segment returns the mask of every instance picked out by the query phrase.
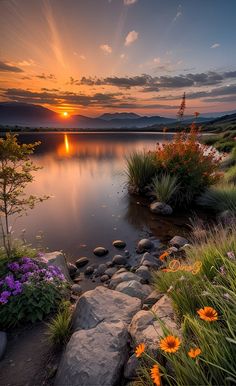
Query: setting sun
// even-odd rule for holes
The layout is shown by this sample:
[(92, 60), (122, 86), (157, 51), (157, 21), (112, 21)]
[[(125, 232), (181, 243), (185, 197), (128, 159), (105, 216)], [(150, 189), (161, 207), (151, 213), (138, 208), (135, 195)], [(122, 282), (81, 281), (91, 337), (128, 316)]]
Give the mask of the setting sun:
[(64, 112), (62, 113), (63, 117), (67, 118), (68, 116), (68, 112)]

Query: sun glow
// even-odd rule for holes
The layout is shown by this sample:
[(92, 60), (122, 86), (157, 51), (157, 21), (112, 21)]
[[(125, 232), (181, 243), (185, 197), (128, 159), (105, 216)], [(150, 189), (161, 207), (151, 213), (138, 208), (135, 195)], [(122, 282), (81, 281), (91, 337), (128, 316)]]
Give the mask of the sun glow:
[(68, 137), (65, 133), (64, 140), (65, 148), (67, 155), (70, 151), (70, 147)]
[(68, 117), (68, 111), (67, 113), (66, 111), (62, 113), (63, 117), (66, 118)]

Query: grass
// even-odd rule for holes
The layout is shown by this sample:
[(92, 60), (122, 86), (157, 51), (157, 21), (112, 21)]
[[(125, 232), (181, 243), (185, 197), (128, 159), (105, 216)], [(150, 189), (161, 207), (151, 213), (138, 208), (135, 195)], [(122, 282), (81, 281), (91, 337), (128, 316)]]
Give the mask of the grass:
[(203, 142), (207, 145), (213, 146), (218, 150), (220, 151), (229, 153), (232, 149), (234, 149), (236, 145), (235, 140), (236, 134), (236, 130), (227, 130), (225, 132), (211, 136), (207, 136), (207, 137), (202, 139)]
[[(172, 300), (180, 322), (182, 326), (182, 339), (180, 349), (172, 355), (161, 351), (157, 346), (157, 353), (152, 358), (152, 364), (157, 363), (162, 373), (162, 384), (176, 385), (180, 386), (193, 385), (197, 386), (202, 385), (218, 386), (225, 385), (231, 385), (236, 383), (236, 284), (235, 280), (236, 274), (236, 224), (226, 230), (221, 224), (211, 229), (207, 229), (205, 239), (193, 241), (192, 245), (186, 250), (186, 259), (184, 264), (192, 265), (199, 261), (202, 265), (200, 271), (195, 274), (181, 270), (174, 272), (158, 272), (154, 274), (154, 285), (157, 289), (167, 293)], [(217, 320), (210, 322), (200, 318), (196, 311), (207, 306), (217, 311)], [(150, 382), (150, 364), (142, 365), (140, 378), (137, 384), (144, 386)], [(199, 356), (193, 359), (188, 356), (189, 348), (198, 347), (201, 351)]]
[(26, 256), (32, 258), (36, 257), (37, 253), (37, 250), (30, 245), (24, 243), (23, 241), (14, 239), (13, 243), (12, 252), (12, 259), (9, 260), (3, 247), (0, 247), (0, 277), (4, 275), (6, 273), (5, 268), (6, 270), (6, 263), (12, 261), (10, 260), (15, 260), (22, 257)]
[(221, 185), (213, 187), (212, 187), (207, 190), (199, 197), (197, 201), (199, 205), (218, 213), (228, 210), (233, 211), (231, 212), (236, 213), (236, 192), (235, 185), (233, 184), (223, 184), (225, 185)]
[(59, 346), (65, 345), (68, 341), (71, 333), (71, 318), (72, 314), (71, 311), (70, 302), (62, 302), (56, 315), (48, 324), (48, 335), (50, 340), (54, 345)]
[(154, 157), (152, 153), (148, 153), (142, 152), (144, 153), (133, 152), (126, 160), (126, 174), (128, 181), (128, 185), (134, 188), (138, 192), (142, 191), (146, 185), (150, 183), (156, 172), (156, 167), (154, 161)]
[[(225, 178), (228, 183), (234, 183), (232, 184), (236, 185), (236, 165), (232, 166), (227, 170), (225, 174)], [(236, 187), (235, 188), (236, 190)]]
[(176, 176), (172, 176), (169, 174), (162, 174), (164, 175), (154, 177), (152, 185), (154, 193), (155, 193), (157, 200), (161, 202), (168, 203), (174, 195), (178, 190), (179, 186), (178, 185), (177, 178)]

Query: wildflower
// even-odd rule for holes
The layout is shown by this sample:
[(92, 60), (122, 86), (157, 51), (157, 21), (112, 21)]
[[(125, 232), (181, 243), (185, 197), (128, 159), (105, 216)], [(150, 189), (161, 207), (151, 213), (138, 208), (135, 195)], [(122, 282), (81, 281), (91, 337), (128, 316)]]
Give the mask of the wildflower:
[(199, 348), (191, 348), (188, 353), (188, 355), (189, 357), (194, 359), (195, 358), (199, 355), (201, 354), (201, 349)]
[(138, 345), (135, 350), (135, 354), (137, 358), (139, 357), (144, 353), (145, 349), (145, 345), (146, 344), (142, 343)]
[(224, 292), (223, 297), (227, 300), (231, 299), (231, 297), (229, 293), (225, 293)]
[(160, 255), (159, 258), (161, 261), (165, 260), (165, 258), (169, 256), (169, 252), (166, 251)]
[(1, 294), (0, 299), (0, 303), (5, 304), (8, 302), (8, 298), (11, 296), (11, 292), (9, 291), (3, 291)]
[(175, 287), (171, 285), (168, 289), (167, 292), (167, 293), (171, 292), (174, 288)]
[(197, 310), (197, 312), (201, 319), (206, 321), (208, 322), (212, 322), (217, 320), (218, 318), (218, 314), (216, 310), (214, 308), (205, 306), (204, 308)]
[(227, 252), (227, 255), (230, 259), (235, 260), (236, 258), (234, 252), (230, 251), (231, 252)]
[(151, 371), (151, 377), (153, 381), (156, 386), (160, 386), (161, 384), (161, 378), (159, 368), (157, 364), (156, 364), (151, 368), (150, 373)]
[(181, 343), (179, 338), (171, 335), (170, 335), (166, 337), (162, 339), (161, 338), (160, 345), (161, 350), (162, 350), (168, 353), (175, 353), (179, 348)]
[(9, 263), (8, 266), (9, 269), (14, 272), (18, 270), (19, 268), (19, 264), (16, 262), (12, 262), (14, 263)]

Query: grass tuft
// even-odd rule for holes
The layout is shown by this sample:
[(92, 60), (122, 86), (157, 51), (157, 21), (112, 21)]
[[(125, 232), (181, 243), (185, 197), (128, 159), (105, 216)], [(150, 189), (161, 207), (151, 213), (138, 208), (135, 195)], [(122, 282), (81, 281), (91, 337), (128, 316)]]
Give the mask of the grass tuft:
[(71, 313), (70, 302), (62, 302), (55, 317), (48, 323), (48, 335), (50, 340), (54, 345), (59, 346), (65, 345), (68, 341), (70, 336), (71, 330)]
[(170, 202), (174, 195), (178, 190), (179, 189), (178, 180), (176, 176), (172, 176), (169, 174), (162, 174), (164, 175), (154, 177), (152, 187), (158, 201), (166, 203)]

